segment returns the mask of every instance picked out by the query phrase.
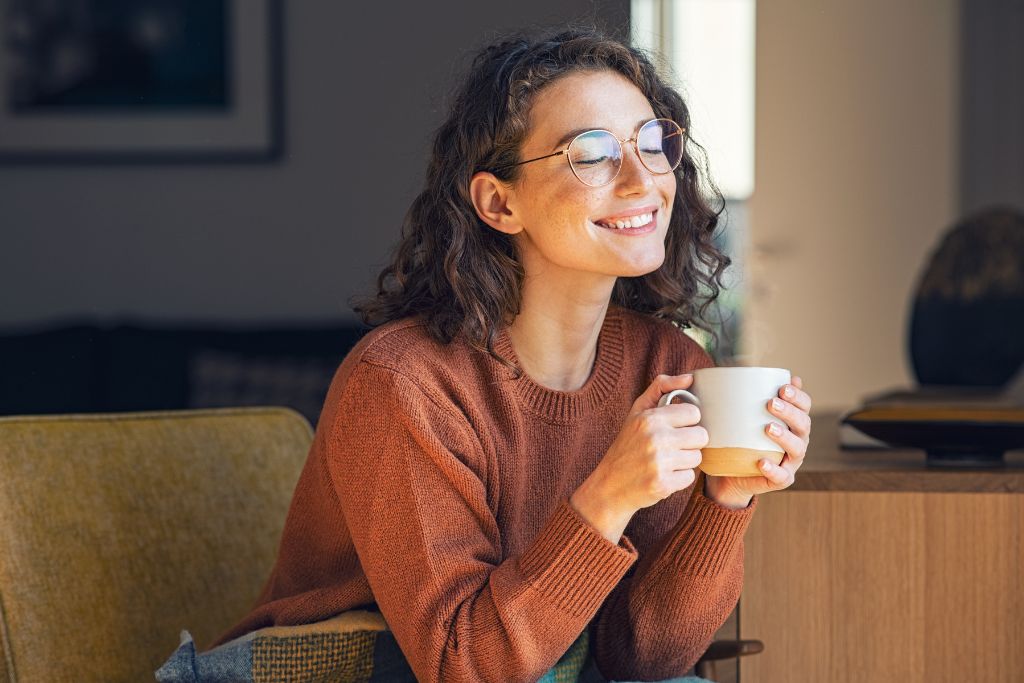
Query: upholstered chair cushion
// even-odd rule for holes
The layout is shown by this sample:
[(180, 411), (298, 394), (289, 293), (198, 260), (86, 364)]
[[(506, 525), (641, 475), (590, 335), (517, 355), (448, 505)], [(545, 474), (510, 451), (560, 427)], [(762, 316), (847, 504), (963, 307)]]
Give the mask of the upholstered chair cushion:
[(0, 642), (0, 683), (116, 682), (154, 680), (154, 673), (178, 644), (177, 635), (186, 628), (203, 647), (226, 630), (250, 609), (270, 572), (292, 493), (313, 437), (308, 422), (296, 412), (281, 407), (142, 413), (0, 418)]
[[(191, 634), (183, 632), (181, 645), (155, 674), (160, 683), (273, 683), (283, 681), (295, 683), (416, 683), (416, 678), (382, 616), (376, 612), (353, 610), (315, 624), (264, 628), (227, 642), (211, 650), (197, 653)], [(587, 661), (589, 634), (585, 630), (556, 664), (537, 683), (577, 683)]]

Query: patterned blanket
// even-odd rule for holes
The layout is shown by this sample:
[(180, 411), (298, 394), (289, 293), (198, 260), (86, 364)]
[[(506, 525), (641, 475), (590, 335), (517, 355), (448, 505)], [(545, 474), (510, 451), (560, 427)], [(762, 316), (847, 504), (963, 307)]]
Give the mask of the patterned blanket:
[[(156, 672), (156, 679), (161, 683), (265, 683), (284, 681), (295, 683), (361, 683), (379, 681), (394, 683), (415, 683), (416, 679), (380, 613), (361, 611), (350, 611), (316, 624), (262, 629), (223, 644), (207, 652), (197, 653), (191, 635), (183, 630), (180, 646)], [(587, 659), (588, 635), (585, 630), (553, 668), (540, 679), (540, 683), (575, 683)]]

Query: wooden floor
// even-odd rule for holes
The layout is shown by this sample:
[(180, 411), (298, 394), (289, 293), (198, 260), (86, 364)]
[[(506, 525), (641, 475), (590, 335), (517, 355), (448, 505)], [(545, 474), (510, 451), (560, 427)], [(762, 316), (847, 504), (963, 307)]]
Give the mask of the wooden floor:
[(1021, 683), (1024, 675), (1024, 495), (985, 493), (919, 493), (816, 491), (786, 491), (763, 496), (746, 538), (746, 574), (739, 610), (741, 637), (764, 640), (765, 652), (741, 660), (739, 678), (742, 683), (855, 682), (904, 683), (972, 680)]

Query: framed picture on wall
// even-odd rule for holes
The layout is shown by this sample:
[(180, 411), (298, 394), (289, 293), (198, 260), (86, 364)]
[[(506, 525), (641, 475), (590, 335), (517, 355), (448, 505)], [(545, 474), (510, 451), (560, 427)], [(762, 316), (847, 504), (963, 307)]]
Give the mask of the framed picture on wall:
[(282, 11), (280, 0), (63, 0), (49, 3), (36, 0), (0, 0), (0, 163), (67, 162), (273, 161), (280, 157), (283, 142)]

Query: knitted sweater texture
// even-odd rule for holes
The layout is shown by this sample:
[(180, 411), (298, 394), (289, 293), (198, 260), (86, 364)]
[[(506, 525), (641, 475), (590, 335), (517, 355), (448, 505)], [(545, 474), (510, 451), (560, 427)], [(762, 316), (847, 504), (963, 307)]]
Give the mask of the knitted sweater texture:
[[(590, 649), (602, 673), (613, 680), (659, 679), (682, 675), (701, 655), (738, 600), (742, 582), (743, 537), (757, 501), (742, 510), (727, 510), (702, 495), (699, 483), (635, 514), (618, 544), (610, 542), (572, 510), (567, 499), (592, 472), (615, 439), (632, 404), (658, 374), (678, 374), (714, 364), (697, 343), (669, 323), (612, 305), (604, 319), (591, 376), (578, 391), (555, 391), (520, 376), (458, 338), (445, 346), (431, 340), (421, 319), (395, 321), (372, 330), (350, 352), (335, 375), (289, 511), (275, 567), (253, 611), (218, 642), (267, 626), (313, 623), (352, 608), (379, 608), (419, 681), (535, 681), (551, 668), (585, 628), (590, 628)], [(496, 352), (519, 365), (506, 327), (496, 340)]]

